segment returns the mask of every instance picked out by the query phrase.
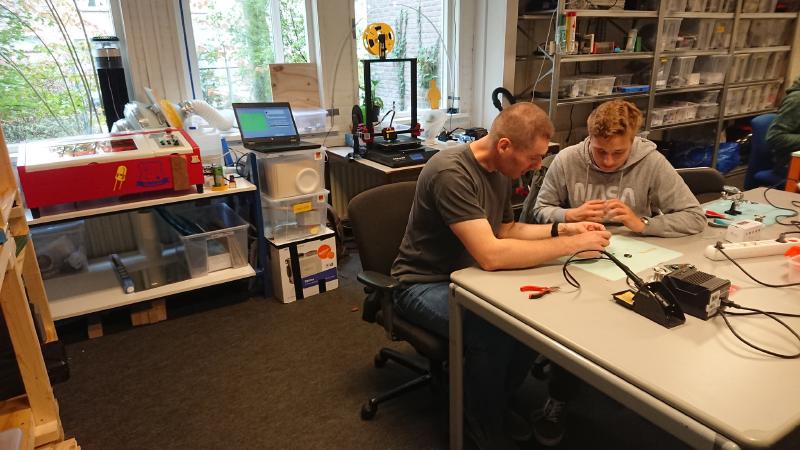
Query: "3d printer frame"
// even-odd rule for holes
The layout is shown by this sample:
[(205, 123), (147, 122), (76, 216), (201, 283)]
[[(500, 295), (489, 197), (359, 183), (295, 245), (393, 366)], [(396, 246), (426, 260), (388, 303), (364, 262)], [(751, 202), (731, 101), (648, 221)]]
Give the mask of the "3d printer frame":
[(371, 65), (381, 63), (410, 63), (411, 81), (411, 88), (410, 92), (411, 98), (411, 115), (410, 128), (407, 130), (397, 131), (397, 134), (411, 134), (413, 138), (419, 136), (421, 131), (419, 123), (417, 121), (417, 58), (387, 58), (385, 59), (367, 59), (361, 60), (364, 66), (364, 86), (365, 94), (364, 98), (366, 115), (365, 124), (371, 136), (375, 136), (374, 123), (380, 119), (375, 116), (373, 109), (370, 104), (372, 102), (371, 71)]

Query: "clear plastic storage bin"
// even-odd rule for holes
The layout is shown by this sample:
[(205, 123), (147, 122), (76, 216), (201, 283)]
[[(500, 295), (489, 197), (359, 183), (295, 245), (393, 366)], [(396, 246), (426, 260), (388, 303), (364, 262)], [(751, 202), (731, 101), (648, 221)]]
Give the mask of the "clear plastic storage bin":
[(699, 57), (695, 64), (694, 71), (700, 73), (700, 84), (719, 84), (723, 82), (731, 61), (730, 55), (713, 55), (711, 56), (707, 56)]
[(748, 40), (750, 29), (751, 23), (751, 19), (740, 19), (734, 44), (737, 49), (746, 48), (749, 44)]
[(247, 231), (250, 225), (233, 211), (229, 206), (223, 203), (199, 207), (170, 209), (170, 213), (178, 218), (183, 230), (176, 230), (183, 245), (184, 253), (189, 269), (192, 278), (202, 277), (211, 272), (232, 268), (242, 267), (248, 264)]
[(688, 0), (686, 7), (686, 11), (695, 12), (701, 12), (705, 11), (707, 0)]
[(775, 12), (778, 1), (776, 0), (760, 0), (758, 8), (758, 12), (764, 13), (768, 13)]
[(679, 18), (664, 18), (663, 33), (662, 46), (661, 50), (675, 50), (678, 38), (678, 37), (683, 19)]
[(777, 52), (771, 54), (767, 67), (767, 70), (765, 76), (766, 79), (772, 79), (781, 78), (785, 76), (786, 70), (786, 57), (787, 53), (783, 52)]
[(31, 227), (30, 232), (35, 246), (37, 262), (39, 264), (43, 280), (63, 275), (87, 271), (88, 263), (86, 252), (85, 222), (80, 220), (59, 224)]
[(262, 195), (262, 206), (265, 223), (265, 237), (280, 241), (297, 239), (322, 233), (325, 229), (327, 214), (327, 197), (329, 191), (323, 190), (317, 193), (281, 199), (275, 199)]
[(669, 78), (667, 84), (668, 87), (678, 87), (687, 86), (689, 83), (689, 77), (693, 71), (694, 64), (696, 60), (697, 56), (683, 56), (679, 57), (675, 57), (671, 66)]
[(713, 20), (697, 20), (697, 34), (696, 49), (701, 50), (705, 50), (709, 49), (711, 44), (711, 40), (713, 35), (715, 23)]
[(594, 76), (588, 77), (587, 82), (586, 95), (594, 96), (603, 95), (609, 95), (613, 93), (613, 89), (615, 78), (614, 76), (606, 76)]
[(745, 13), (753, 13), (758, 12), (759, 8), (760, 0), (743, 0), (742, 7), (742, 12)]
[(744, 81), (747, 74), (748, 64), (749, 64), (750, 54), (738, 54), (734, 56), (731, 71), (731, 82), (740, 82)]
[(712, 90), (714, 91), (697, 92), (693, 94), (693, 99), (698, 103), (718, 103), (719, 96), (719, 92), (721, 92), (717, 90)]
[(781, 92), (781, 83), (771, 83), (764, 86), (764, 91), (762, 97), (762, 102), (761, 109), (767, 109), (775, 107), (777, 103), (778, 98)]
[(705, 119), (716, 118), (718, 114), (719, 110), (719, 104), (715, 102), (710, 103), (699, 103), (698, 106), (696, 119), (700, 120)]
[(650, 127), (656, 127), (663, 125), (665, 109), (663, 108), (653, 108), (651, 112), (651, 120)]
[(765, 79), (765, 76), (767, 72), (767, 67), (770, 55), (769, 53), (753, 53), (750, 57), (745, 77), (745, 81), (756, 81)]
[(658, 63), (656, 78), (656, 89), (662, 89), (667, 87), (670, 72), (672, 64), (674, 57), (660, 57)]
[(324, 188), (324, 167), (325, 163), (324, 154), (321, 149), (311, 149), (298, 151), (264, 154), (257, 154), (257, 159), (261, 191), (271, 197), (278, 199), (315, 193)]
[(682, 12), (686, 11), (687, 5), (687, 0), (666, 0), (667, 5), (666, 8), (668, 12)]
[(586, 95), (587, 83), (587, 78), (571, 77), (561, 78), (559, 82), (559, 98), (574, 98), (581, 97)]
[(711, 49), (727, 49), (730, 45), (732, 35), (733, 21), (729, 20), (716, 20), (712, 34), (709, 47)]
[(622, 74), (616, 74), (614, 82), (614, 86), (628, 86), (632, 85), (632, 82), (634, 74), (632, 73), (624, 73)]
[(740, 112), (740, 108), (743, 98), (745, 88), (731, 88), (728, 92), (725, 103), (725, 115), (727, 116), (737, 114)]
[(325, 126), (326, 110), (319, 108), (293, 108), (292, 113), (299, 133), (308, 133), (321, 132), (325, 130)]
[(764, 47), (785, 45), (787, 32), (792, 21), (783, 19), (753, 19), (751, 23), (748, 36), (748, 42), (750, 47)]

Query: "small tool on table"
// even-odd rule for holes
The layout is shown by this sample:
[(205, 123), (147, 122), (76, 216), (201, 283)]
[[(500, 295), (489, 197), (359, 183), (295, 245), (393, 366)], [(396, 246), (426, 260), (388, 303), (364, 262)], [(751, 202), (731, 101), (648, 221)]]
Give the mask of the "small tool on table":
[(549, 293), (554, 292), (559, 290), (559, 287), (552, 287), (529, 285), (519, 287), (521, 292), (530, 292), (528, 299), (536, 299), (540, 298)]

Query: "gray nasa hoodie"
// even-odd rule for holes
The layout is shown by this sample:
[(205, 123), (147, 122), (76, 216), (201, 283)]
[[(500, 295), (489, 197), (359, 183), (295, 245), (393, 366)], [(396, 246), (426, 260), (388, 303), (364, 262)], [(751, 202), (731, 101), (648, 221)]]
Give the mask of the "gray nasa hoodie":
[(637, 216), (651, 218), (641, 234), (654, 236), (673, 237), (695, 234), (704, 230), (706, 223), (703, 211), (695, 197), (669, 162), (657, 151), (654, 142), (636, 136), (628, 159), (622, 167), (613, 172), (602, 172), (590, 157), (589, 138), (558, 153), (548, 170), (534, 206), (534, 213), (539, 223), (564, 222), (566, 209), (579, 206), (588, 200), (618, 198), (631, 208)]

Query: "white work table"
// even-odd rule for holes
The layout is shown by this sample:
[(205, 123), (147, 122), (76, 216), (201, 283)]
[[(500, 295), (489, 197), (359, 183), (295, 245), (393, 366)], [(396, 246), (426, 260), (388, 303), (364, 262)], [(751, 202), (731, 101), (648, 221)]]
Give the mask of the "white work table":
[[(463, 307), (479, 315), (579, 377), (695, 448), (799, 448), (800, 432), (800, 359), (782, 359), (757, 352), (736, 339), (719, 316), (704, 321), (686, 314), (686, 323), (669, 330), (615, 303), (610, 294), (627, 289), (625, 280), (609, 281), (572, 266), (570, 271), (582, 285), (580, 292), (567, 284), (563, 277), (560, 261), (534, 269), (492, 272), (469, 268), (452, 273), (450, 316), (450, 361), (458, 361), (462, 353), (461, 318)], [(641, 238), (684, 255), (669, 262), (694, 264), (697, 269), (731, 281), (739, 289), (729, 298), (740, 305), (780, 312), (800, 313), (800, 287), (768, 288), (757, 285), (728, 261), (711, 261), (703, 256), (704, 247), (724, 238), (724, 229), (708, 228), (702, 234), (683, 238)], [(738, 316), (729, 318), (738, 332), (758, 345), (789, 355), (800, 351), (800, 343), (775, 322), (762, 316)], [(787, 264), (781, 255), (739, 261), (753, 276), (769, 283), (786, 283)], [(462, 365), (451, 364), (451, 448), (462, 448)], [(532, 301), (519, 291), (520, 286), (527, 285), (562, 286), (562, 290)], [(800, 195), (771, 190), (769, 198), (781, 206), (789, 206), (789, 199), (800, 200)], [(774, 224), (765, 230), (765, 239), (795, 228)], [(764, 203), (762, 188), (748, 193), (746, 198)], [(782, 318), (791, 326), (800, 330), (800, 318)], [(638, 274), (649, 279), (653, 272), (649, 270)]]

